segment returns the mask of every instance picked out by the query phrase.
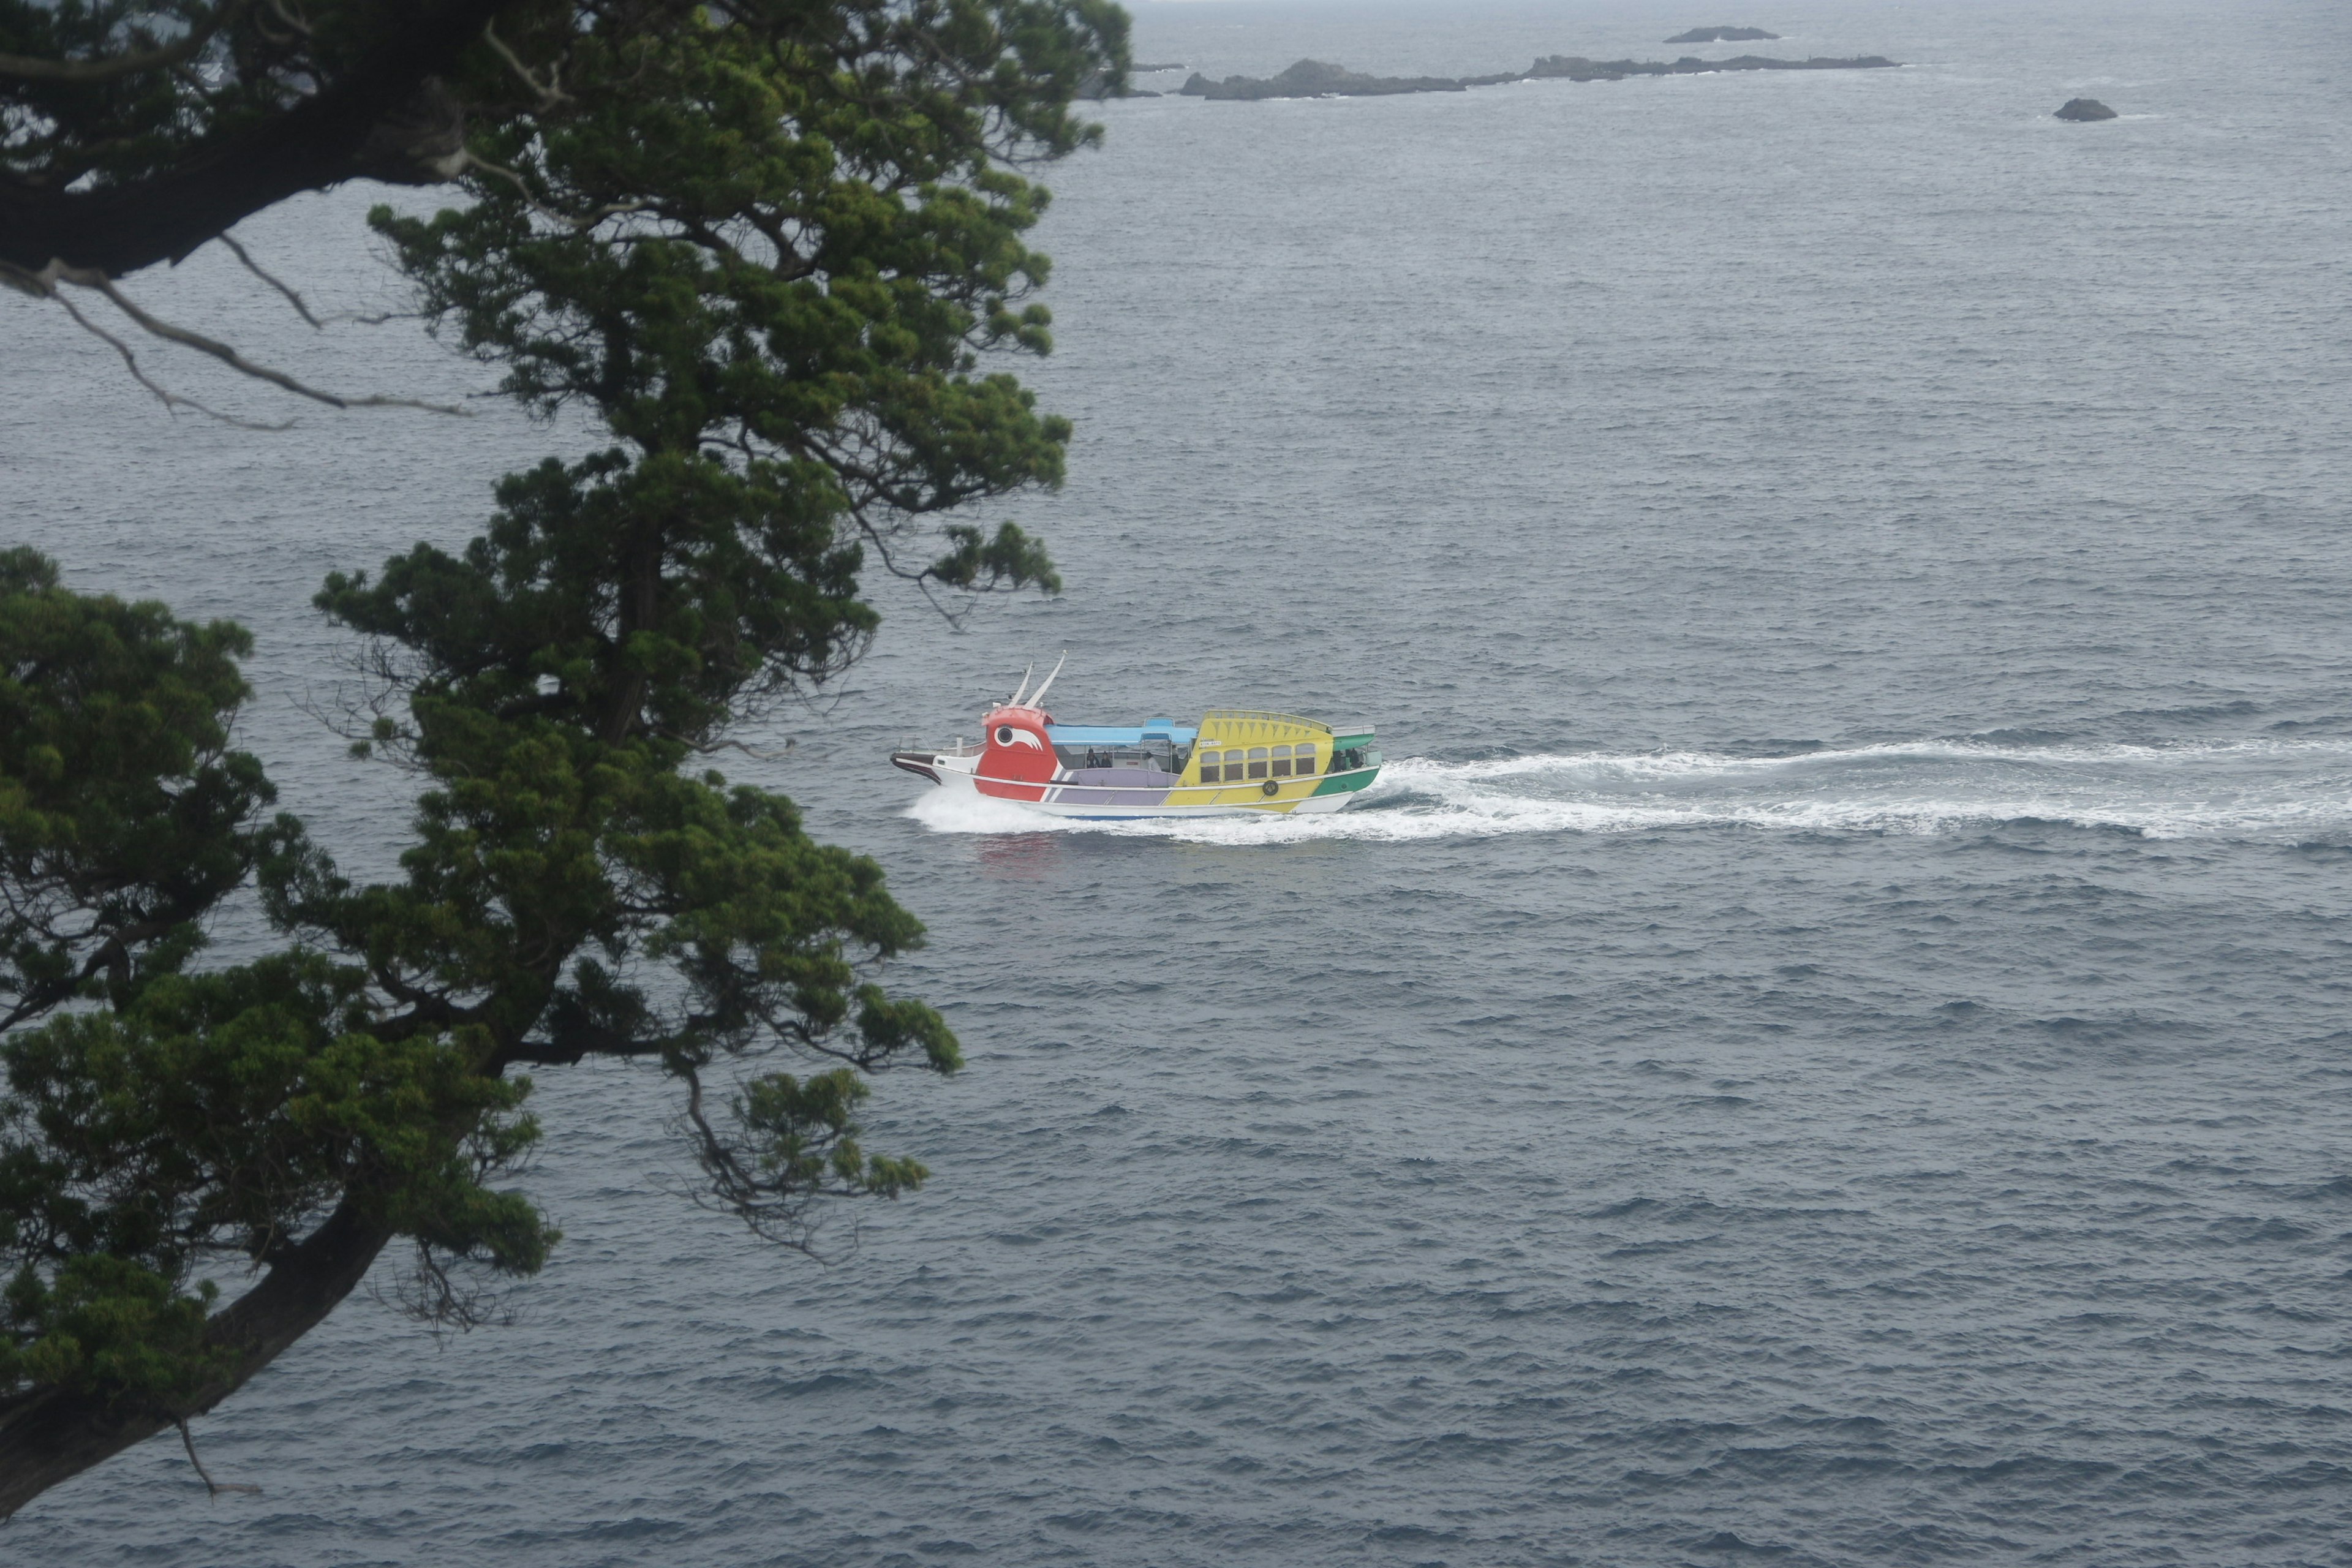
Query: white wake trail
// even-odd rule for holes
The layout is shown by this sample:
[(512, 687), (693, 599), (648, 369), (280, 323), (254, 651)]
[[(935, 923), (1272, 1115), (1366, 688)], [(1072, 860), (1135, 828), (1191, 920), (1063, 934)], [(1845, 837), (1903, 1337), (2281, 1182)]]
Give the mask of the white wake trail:
[(1936, 835), (2027, 820), (2132, 831), (2153, 838), (2251, 837), (2295, 841), (2352, 833), (2352, 740), (2252, 741), (2172, 745), (2096, 744), (2020, 746), (1966, 741), (1925, 741), (1759, 758), (1690, 752), (1553, 754), (1462, 763), (1397, 759), (1347, 811), (1328, 816), (1087, 822), (1042, 817), (1011, 804), (931, 791), (908, 814), (935, 831), (982, 834), (1083, 832), (1244, 846), (1336, 838), (1401, 842), (1451, 837), (1734, 828), (1788, 833)]

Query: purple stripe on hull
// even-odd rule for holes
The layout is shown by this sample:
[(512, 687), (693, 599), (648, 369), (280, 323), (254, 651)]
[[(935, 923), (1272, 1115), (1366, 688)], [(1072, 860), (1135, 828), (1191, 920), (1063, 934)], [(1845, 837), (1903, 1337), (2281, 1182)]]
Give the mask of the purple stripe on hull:
[(1176, 776), (1157, 770), (1100, 768), (1066, 770), (1056, 784), (1045, 790), (1045, 801), (1053, 804), (1142, 810), (1161, 805), (1177, 784)]

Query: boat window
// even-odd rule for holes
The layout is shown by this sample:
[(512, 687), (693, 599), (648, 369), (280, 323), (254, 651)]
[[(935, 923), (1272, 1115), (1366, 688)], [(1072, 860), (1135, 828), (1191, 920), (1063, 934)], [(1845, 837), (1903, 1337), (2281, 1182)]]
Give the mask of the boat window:
[(1268, 748), (1263, 747), (1249, 748), (1248, 774), (1249, 779), (1262, 779), (1267, 776), (1267, 763), (1265, 760), (1268, 754)]
[(1211, 751), (1201, 752), (1201, 780), (1204, 783), (1215, 783), (1221, 779), (1220, 759), (1221, 753)]
[(1272, 764), (1273, 777), (1289, 777), (1292, 770), (1291, 756), (1292, 748), (1287, 745), (1280, 745), (1274, 748), (1274, 759)]
[(1314, 748), (1310, 745), (1303, 745), (1297, 748), (1295, 772), (1302, 776), (1314, 774), (1317, 771)]

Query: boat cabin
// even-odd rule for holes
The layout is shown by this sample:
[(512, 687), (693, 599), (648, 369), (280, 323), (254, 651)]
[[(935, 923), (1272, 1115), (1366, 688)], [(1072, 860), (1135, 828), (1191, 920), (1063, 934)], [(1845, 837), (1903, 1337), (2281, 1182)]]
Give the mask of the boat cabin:
[(1180, 776), (1185, 770), (1198, 731), (1196, 728), (1176, 725), (1172, 721), (1153, 720), (1136, 727), (1047, 724), (1046, 732), (1060, 765), (1069, 770), (1097, 769), (1140, 770)]

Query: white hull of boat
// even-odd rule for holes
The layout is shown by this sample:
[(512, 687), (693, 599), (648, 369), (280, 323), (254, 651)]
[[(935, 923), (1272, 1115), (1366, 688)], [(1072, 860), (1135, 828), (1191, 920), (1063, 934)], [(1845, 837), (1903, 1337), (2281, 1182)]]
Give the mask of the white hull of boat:
[[(1330, 814), (1345, 808), (1354, 795), (1349, 793), (1276, 799), (1177, 805), (1156, 804), (1166, 789), (1136, 791), (1139, 795), (1150, 795), (1155, 804), (1118, 802), (1116, 788), (1087, 784), (1025, 785), (1043, 788), (1044, 799), (1023, 799), (981, 791), (977, 770), (980, 755), (946, 752), (919, 757), (901, 752), (900, 767), (932, 776), (940, 788), (977, 798), (995, 800), (1042, 815), (1066, 819), (1113, 821), (1188, 817), (1234, 817)], [(1023, 785), (1024, 781), (1003, 780), (1005, 785)], [(1244, 786), (1234, 786), (1231, 793), (1241, 794)]]

